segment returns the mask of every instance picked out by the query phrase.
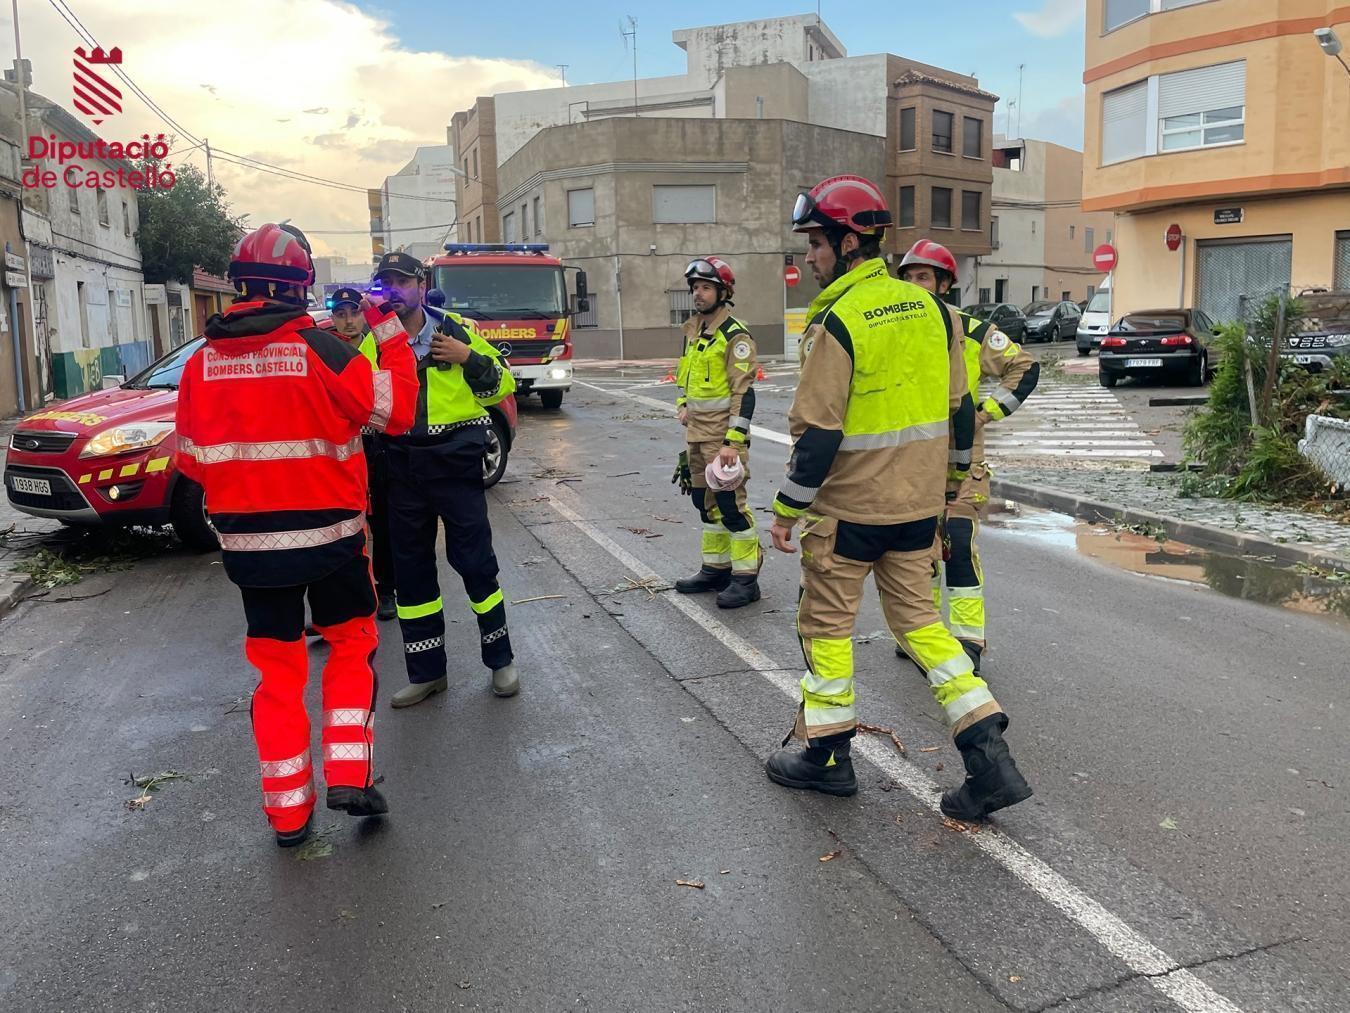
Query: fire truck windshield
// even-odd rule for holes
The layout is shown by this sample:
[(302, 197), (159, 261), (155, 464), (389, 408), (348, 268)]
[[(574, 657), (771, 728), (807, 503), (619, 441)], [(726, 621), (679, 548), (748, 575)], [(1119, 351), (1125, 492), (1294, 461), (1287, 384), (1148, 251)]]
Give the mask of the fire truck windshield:
[(562, 269), (555, 266), (454, 264), (437, 266), (434, 270), (434, 286), (445, 294), (445, 308), (471, 316), (477, 314), (491, 319), (530, 318), (557, 318), (566, 312), (566, 292)]

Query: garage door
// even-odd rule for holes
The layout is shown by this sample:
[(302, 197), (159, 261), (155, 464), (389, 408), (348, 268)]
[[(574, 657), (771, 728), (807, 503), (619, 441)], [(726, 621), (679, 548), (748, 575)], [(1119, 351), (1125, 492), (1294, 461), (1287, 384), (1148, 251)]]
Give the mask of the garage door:
[(1241, 297), (1260, 298), (1291, 282), (1292, 236), (1277, 236), (1251, 240), (1197, 241), (1196, 285), (1195, 306), (1216, 321), (1233, 321), (1241, 316)]
[(1350, 232), (1337, 232), (1336, 237), (1335, 270), (1335, 280), (1334, 287), (1336, 291), (1350, 291)]

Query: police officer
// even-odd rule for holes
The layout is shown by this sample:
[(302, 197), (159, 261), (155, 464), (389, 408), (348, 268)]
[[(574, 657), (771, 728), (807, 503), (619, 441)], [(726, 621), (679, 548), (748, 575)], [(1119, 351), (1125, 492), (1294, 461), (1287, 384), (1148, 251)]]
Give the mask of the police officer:
[[(702, 568), (694, 576), (676, 581), (676, 591), (684, 594), (717, 591), (717, 606), (726, 609), (747, 606), (761, 597), (757, 579), (762, 557), (754, 517), (747, 504), (749, 432), (755, 404), (753, 385), (758, 368), (754, 341), (746, 327), (729, 314), (736, 280), (729, 265), (715, 256), (692, 260), (684, 273), (696, 311), (684, 325), (684, 350), (675, 374), (681, 393), (676, 402), (678, 421), (686, 428), (688, 477), (691, 497), (702, 519)], [(709, 490), (705, 472), (714, 461), (727, 468), (740, 464), (741, 478), (734, 490)]]
[(960, 318), (924, 290), (890, 276), (879, 246), (891, 216), (879, 188), (865, 178), (845, 175), (826, 179), (796, 200), (791, 225), (809, 240), (807, 262), (824, 289), (812, 304), (802, 350), (802, 371), (788, 422), (794, 442), (786, 479), (774, 500), (773, 544), (780, 551), (793, 552), (792, 531), (801, 521), (802, 584), (797, 627), (807, 666), (795, 734), (807, 741), (804, 749), (781, 748), (768, 759), (765, 772), (778, 784), (848, 797), (858, 790), (849, 752), (857, 724), (853, 680), (852, 635), (866, 577), (873, 573), (889, 628), (923, 670), (950, 726), (968, 773), (963, 787), (943, 794), (940, 808), (953, 819), (976, 820), (1031, 795), (1001, 736), (1008, 720), (957, 641), (943, 625), (930, 596), (932, 548), (947, 495), (953, 496), (970, 469), (976, 411), (967, 385)]
[[(371, 559), (378, 600), (377, 617), (380, 621), (392, 620), (396, 614), (393, 567), (390, 547), (387, 493), (387, 465), (383, 440), (367, 426), (362, 435), (368, 473), (370, 506), (367, 515), (371, 536)], [(353, 287), (343, 287), (336, 290), (328, 300), (334, 332), (358, 350), (375, 369), (379, 369), (378, 346), (361, 310), (362, 293)]]
[[(1038, 383), (1039, 363), (998, 328), (958, 310), (965, 330), (963, 349), (972, 398), (977, 398), (981, 378), (996, 380), (998, 385), (976, 410), (976, 434), (971, 472), (946, 510), (941, 538), (950, 613), (949, 627), (973, 662), (975, 672), (979, 674), (981, 657), (986, 645), (984, 583), (976, 540), (982, 515), (989, 500), (991, 471), (984, 460), (984, 426), (1007, 417), (1026, 400)], [(956, 259), (946, 247), (929, 240), (920, 240), (904, 255), (898, 276), (941, 298), (946, 296), (957, 277)], [(933, 598), (940, 611), (941, 587), (941, 563), (934, 562)]]
[(515, 382), (497, 350), (483, 339), (472, 322), (425, 304), (426, 286), (422, 264), (408, 253), (392, 252), (381, 258), (373, 279), (410, 336), (420, 388), (415, 420), (406, 435), (387, 441), (389, 519), (399, 618), (410, 685), (393, 694), (393, 707), (410, 707), (447, 687), (444, 612), (437, 574), (436, 543), (438, 525), (444, 524), (448, 561), (462, 579), (479, 628), (482, 661), (492, 671), (491, 688), (497, 696), (512, 696), (519, 692), (483, 484), (483, 461), (489, 417), (485, 409), (513, 393)]

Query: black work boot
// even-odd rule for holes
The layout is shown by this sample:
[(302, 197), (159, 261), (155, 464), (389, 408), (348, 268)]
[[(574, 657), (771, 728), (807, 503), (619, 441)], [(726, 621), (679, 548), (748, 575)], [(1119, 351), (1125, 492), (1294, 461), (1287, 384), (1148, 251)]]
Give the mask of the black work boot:
[(715, 569), (704, 565), (698, 573), (690, 577), (677, 580), (674, 586), (678, 593), (685, 594), (692, 594), (716, 591), (721, 591), (729, 586), (731, 579), (731, 570)]
[(1001, 733), (1008, 724), (1007, 716), (1000, 713), (985, 718), (960, 733), (954, 741), (962, 755), (967, 775), (962, 787), (944, 792), (940, 804), (941, 811), (949, 817), (968, 822), (981, 821), (989, 814), (1027, 799), (1034, 793), (1018, 770)]
[(742, 607), (759, 600), (761, 596), (756, 574), (733, 574), (728, 585), (718, 593), (716, 600), (717, 606), (722, 609), (730, 609)]
[(397, 608), (395, 596), (392, 592), (385, 592), (381, 591), (378, 595), (377, 620), (382, 621), (388, 621), (394, 619), (397, 614)]
[(312, 812), (303, 826), (296, 830), (290, 831), (275, 831), (276, 842), (279, 847), (288, 848), (297, 846), (305, 842), (310, 837), (313, 821)]
[(980, 644), (971, 641), (959, 640), (961, 646), (971, 661), (973, 666), (973, 670), (976, 675), (980, 674), (981, 659), (983, 648)]
[(342, 811), (354, 817), (367, 817), (385, 814), (389, 811), (387, 801), (379, 790), (373, 786), (362, 788), (346, 786), (329, 786), (327, 790), (327, 808)]
[(846, 739), (833, 747), (821, 746), (809, 746), (803, 749), (786, 747), (779, 749), (769, 757), (765, 766), (767, 777), (778, 784), (795, 789), (808, 789), (837, 796), (853, 796), (858, 789), (850, 754), (850, 741)]

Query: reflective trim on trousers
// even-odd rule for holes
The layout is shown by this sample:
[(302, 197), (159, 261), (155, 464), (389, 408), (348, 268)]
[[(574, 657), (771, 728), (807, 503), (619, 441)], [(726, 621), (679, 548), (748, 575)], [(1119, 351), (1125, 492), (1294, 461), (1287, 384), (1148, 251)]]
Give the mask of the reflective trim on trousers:
[(497, 605), (503, 604), (504, 600), (503, 591), (499, 588), (481, 602), (477, 602), (470, 599), (470, 606), (473, 612), (478, 615), (484, 615)]
[(265, 778), (277, 778), (290, 776), (301, 772), (309, 768), (311, 764), (311, 751), (307, 748), (298, 755), (285, 759), (269, 761), (260, 761), (261, 776)]
[(706, 564), (718, 565), (724, 567), (730, 564), (732, 556), (732, 545), (730, 533), (720, 522), (710, 523), (704, 523), (701, 538), (701, 549), (703, 560)]
[(724, 409), (730, 408), (731, 402), (731, 396), (709, 399), (688, 398), (685, 405), (692, 410), (704, 411)]
[(759, 566), (761, 554), (759, 539), (752, 520), (752, 526), (749, 530), (731, 533), (730, 560), (733, 570), (747, 572), (756, 572)]
[(405, 654), (415, 654), (440, 647), (444, 646), (444, 636), (437, 636), (419, 641), (404, 644)]
[(397, 615), (400, 620), (414, 620), (438, 613), (443, 612), (443, 601), (442, 597), (438, 597), (430, 602), (413, 605), (398, 604), (397, 609)]
[(366, 742), (338, 742), (324, 744), (324, 762), (359, 761), (364, 762), (370, 760), (370, 745)]
[(361, 533), (365, 527), (365, 516), (359, 516), (334, 524), (318, 528), (271, 532), (251, 533), (220, 533), (219, 538), (222, 549), (233, 551), (266, 551), (308, 548), (331, 543)]
[(482, 645), (490, 645), (508, 634), (508, 628), (504, 626), (480, 636)]
[(953, 623), (949, 627), (953, 636), (962, 640), (984, 641), (985, 637), (985, 627), (982, 625), (977, 626), (973, 625), (964, 625)]
[(232, 461), (271, 461), (325, 457), (344, 462), (363, 450), (359, 434), (343, 445), (322, 439), (263, 442), (234, 442), (200, 446), (180, 437), (179, 448), (194, 457), (202, 464), (214, 464)]
[(972, 664), (964, 652), (957, 656), (949, 659), (929, 669), (927, 675), (930, 686), (937, 687), (959, 676), (972, 674), (973, 669)]
[(913, 442), (947, 437), (950, 428), (946, 419), (936, 422), (916, 424), (895, 430), (872, 434), (862, 434), (844, 435), (838, 450), (843, 451), (873, 450), (896, 447)]
[(974, 587), (949, 587), (948, 592), (949, 598), (955, 599), (984, 600), (984, 589), (980, 586)]
[(987, 686), (982, 683), (945, 704), (945, 710), (949, 724), (954, 725), (964, 716), (980, 707), (996, 703)]
[(847, 706), (833, 706), (829, 707), (817, 706), (807, 703), (804, 708), (803, 715), (809, 737), (817, 737), (809, 734), (810, 729), (828, 726), (846, 726), (856, 724), (856, 714), (855, 709), (851, 704)]
[(853, 691), (853, 674), (834, 677), (822, 677), (808, 671), (801, 681), (803, 692), (818, 696), (840, 697)]
[(383, 370), (376, 370), (373, 374), (373, 382), (374, 402), (368, 425), (382, 432), (388, 424), (393, 406), (392, 374)]
[(312, 781), (308, 781), (303, 785), (297, 788), (281, 791), (263, 791), (263, 806), (270, 808), (289, 808), (305, 806), (314, 799), (314, 789)]
[(813, 502), (819, 493), (819, 487), (807, 487), (789, 479), (784, 479), (780, 484), (779, 493), (797, 502), (809, 504)]
[(328, 709), (324, 713), (324, 728), (341, 727), (365, 727), (371, 716), (371, 711), (359, 708)]

